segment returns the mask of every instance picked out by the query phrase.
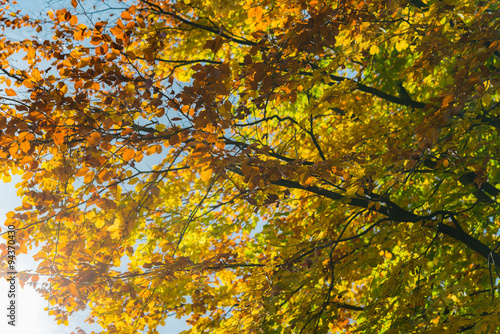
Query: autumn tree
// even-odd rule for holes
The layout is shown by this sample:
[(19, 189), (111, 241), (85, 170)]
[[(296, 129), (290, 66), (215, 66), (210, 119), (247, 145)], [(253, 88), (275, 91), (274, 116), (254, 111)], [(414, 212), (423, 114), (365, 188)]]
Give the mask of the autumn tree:
[[(90, 322), (96, 321), (109, 333), (154, 332), (169, 316), (186, 317), (193, 333), (498, 333), (500, 326), (498, 286), (500, 270), (499, 141), (500, 119), (500, 25), (498, 1), (412, 0), (312, 0), (284, 1), (141, 0), (134, 2), (99, 3), (76, 0), (36, 20), (12, 9), (9, 0), (2, 0), (0, 69), (4, 86), (0, 124), (0, 167), (5, 182), (15, 173), (23, 177), (17, 188), (24, 204), (9, 214), (5, 225), (16, 225), (20, 254), (37, 245), (40, 264), (36, 273), (20, 273), (21, 280), (30, 282), (49, 277), (38, 289), (50, 303), (49, 313), (63, 324), (73, 312), (91, 307)], [(27, 40), (11, 37), (19, 29), (34, 35)]]

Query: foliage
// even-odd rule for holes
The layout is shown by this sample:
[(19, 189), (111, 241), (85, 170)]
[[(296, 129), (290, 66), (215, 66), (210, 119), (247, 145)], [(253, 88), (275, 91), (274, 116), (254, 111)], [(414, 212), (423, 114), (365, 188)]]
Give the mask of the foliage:
[[(170, 316), (188, 316), (189, 333), (498, 333), (500, 314), (497, 292), (500, 265), (499, 240), (500, 21), (497, 1), (297, 0), (235, 0), (148, 0), (110, 5), (71, 0), (72, 7), (50, 11), (47, 18), (36, 20), (8, 8), (10, 0), (2, 0), (0, 67), (4, 88), (0, 129), (0, 164), (4, 182), (14, 174), (23, 176), (18, 186), (23, 205), (9, 214), (5, 225), (16, 224), (20, 254), (37, 245), (38, 273), (22, 273), (21, 279), (32, 282), (45, 275), (49, 283), (37, 287), (50, 304), (49, 313), (65, 324), (69, 315), (90, 306), (90, 322), (96, 321), (109, 333), (153, 332)], [(35, 36), (27, 39), (11, 37), (19, 29)]]

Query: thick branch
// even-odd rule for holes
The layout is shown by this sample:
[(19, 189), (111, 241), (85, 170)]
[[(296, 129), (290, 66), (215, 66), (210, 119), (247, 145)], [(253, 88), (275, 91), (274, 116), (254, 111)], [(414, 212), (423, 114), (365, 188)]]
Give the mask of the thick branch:
[[(404, 98), (393, 96), (375, 88), (364, 85), (360, 83), (356, 83), (356, 89), (361, 91), (378, 97), (390, 102), (395, 103), (401, 105), (413, 107), (418, 109), (422, 109), (425, 107), (425, 103), (414, 101), (408, 98)], [(338, 82), (342, 82), (346, 80), (352, 80), (347, 78), (333, 75), (330, 75), (330, 78)]]
[(493, 251), (486, 245), (477, 239), (468, 234), (464, 231), (462, 229), (450, 226), (443, 223), (438, 224), (438, 232), (442, 233), (452, 238), (461, 242), (477, 253), (479, 254), (489, 261), (491, 259), (493, 259), (494, 265), (500, 268), (500, 255)]
[[(363, 84), (354, 82), (352, 79), (347, 78), (334, 75), (330, 75), (330, 78), (334, 81), (338, 82), (342, 82), (347, 80), (355, 83), (355, 89), (369, 94), (383, 99), (390, 102), (405, 106), (407, 106), (419, 109), (423, 109), (426, 104), (421, 102), (414, 101), (408, 98), (404, 98), (391, 95), (384, 92), (375, 88), (367, 86)], [(300, 72), (301, 75), (313, 76), (313, 74), (309, 72)]]

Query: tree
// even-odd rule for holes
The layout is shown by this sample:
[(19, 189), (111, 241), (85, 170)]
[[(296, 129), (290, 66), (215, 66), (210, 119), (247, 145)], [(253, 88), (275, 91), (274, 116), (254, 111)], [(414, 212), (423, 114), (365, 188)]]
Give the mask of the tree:
[[(500, 265), (499, 238), (500, 21), (497, 1), (283, 1), (170, 1), (148, 0), (110, 5), (71, 0), (72, 7), (51, 11), (47, 20), (34, 20), (19, 13), (9, 13), (3, 0), (1, 70), (5, 90), (1, 116), (0, 159), (4, 181), (12, 174), (23, 175), (18, 187), (24, 204), (9, 214), (6, 225), (16, 225), (20, 254), (37, 245), (38, 273), (21, 273), (20, 280), (32, 282), (45, 275), (49, 283), (37, 287), (52, 306), (48, 312), (64, 324), (69, 315), (90, 305), (92, 318), (110, 333), (153, 332), (169, 316), (188, 316), (192, 333), (462, 333), (497, 333), (500, 327), (497, 291)], [(34, 33), (34, 38), (15, 41), (6, 31), (17, 28)], [(14, 60), (24, 56), (23, 67)]]

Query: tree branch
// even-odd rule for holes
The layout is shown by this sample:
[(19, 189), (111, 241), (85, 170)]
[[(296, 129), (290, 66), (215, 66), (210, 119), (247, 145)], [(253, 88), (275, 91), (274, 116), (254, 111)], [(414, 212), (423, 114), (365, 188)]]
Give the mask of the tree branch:
[(461, 229), (447, 225), (443, 223), (439, 223), (437, 231), (446, 235), (452, 238), (461, 242), (480, 255), (486, 259), (492, 258), (495, 264), (495, 266), (500, 267), (500, 255), (492, 250), (487, 246)]
[(155, 8), (157, 12), (171, 17), (181, 22), (196, 28), (204, 30), (227, 39), (227, 40), (235, 42), (242, 45), (253, 46), (257, 46), (257, 43), (244, 39), (236, 38), (224, 32), (224, 28), (220, 27), (221, 28), (212, 27), (194, 22), (182, 17), (175, 13), (167, 11), (162, 8), (158, 5), (157, 5), (145, 0), (140, 1), (146, 4), (152, 8)]

